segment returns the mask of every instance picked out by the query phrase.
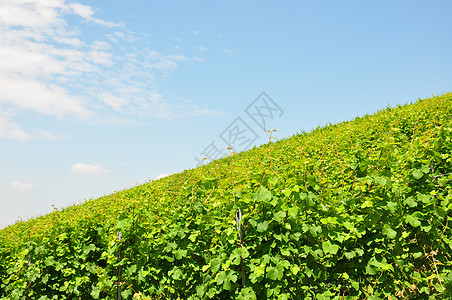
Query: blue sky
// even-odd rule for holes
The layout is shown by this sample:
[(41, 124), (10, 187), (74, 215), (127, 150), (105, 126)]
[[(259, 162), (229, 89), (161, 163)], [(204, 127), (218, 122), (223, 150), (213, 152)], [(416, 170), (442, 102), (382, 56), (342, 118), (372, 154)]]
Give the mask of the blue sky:
[(234, 131), (248, 135), (235, 140), (235, 149), (243, 150), (263, 143), (268, 139), (258, 120), (264, 120), (267, 129), (278, 129), (274, 136), (282, 138), (326, 124), (340, 122), (384, 108), (451, 91), (452, 20), (450, 16), (452, 5), (449, 1), (203, 1), (129, 1), (1, 0), (0, 9), (0, 227), (51, 211), (53, 205), (62, 208), (193, 167), (214, 148), (225, 153)]

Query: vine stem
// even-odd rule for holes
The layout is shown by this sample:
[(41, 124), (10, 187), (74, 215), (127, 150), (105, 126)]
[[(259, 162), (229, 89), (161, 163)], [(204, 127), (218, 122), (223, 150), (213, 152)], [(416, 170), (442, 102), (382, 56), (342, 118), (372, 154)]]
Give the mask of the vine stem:
[[(277, 139), (274, 137), (272, 137), (272, 133), (278, 131), (275, 129), (271, 130), (267, 130), (266, 133), (269, 138), (268, 145), (268, 166), (267, 170), (269, 174), (270, 173), (271, 163), (271, 146), (272, 138)], [(265, 178), (266, 174), (264, 169), (264, 174), (262, 178), (261, 186), (263, 186), (263, 185)]]
[(438, 280), (440, 284), (443, 289), (443, 291), (445, 290), (440, 279), (439, 274), (436, 263), (436, 261), (439, 261), (433, 256), (437, 255), (438, 251), (438, 250), (434, 251), (431, 251), (430, 254), (431, 258), (432, 256), (433, 265), (434, 263), (435, 270), (437, 277)]
[(235, 195), (234, 178), (233, 174), (232, 161), (232, 155), (236, 153), (232, 151), (231, 152), (232, 148), (230, 147), (226, 148), (230, 151), (230, 156), (229, 154), (230, 162), (231, 179), (232, 187), (232, 192), (234, 200), (234, 205), (236, 200)]
[(209, 199), (213, 193), (218, 187), (220, 185), (221, 181), (224, 177), (222, 177), (218, 182), (216, 186), (212, 189), (208, 196), (203, 202), (204, 203), (206, 203)]
[(277, 129), (272, 129), (274, 130), (269, 130), (266, 132), (270, 134), (268, 134), (269, 139), (268, 146), (268, 169), (270, 172), (271, 162), (271, 148), (272, 138), (276, 138), (274, 137), (272, 137), (272, 133), (277, 131), (275, 130)]

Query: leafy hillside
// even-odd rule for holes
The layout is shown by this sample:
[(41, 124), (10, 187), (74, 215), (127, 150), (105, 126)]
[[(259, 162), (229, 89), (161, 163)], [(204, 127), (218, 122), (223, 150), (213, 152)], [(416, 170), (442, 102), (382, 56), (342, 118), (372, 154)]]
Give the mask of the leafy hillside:
[[(450, 297), (452, 290), (452, 193), (452, 94), (445, 94), (408, 105), (385, 109), (373, 115), (317, 129), (216, 161), (204, 166), (177, 174), (24, 222), (17, 223), (0, 231), (0, 298), (8, 299), (114, 299), (119, 291), (124, 299), (301, 299), (434, 299)], [(239, 231), (236, 222), (236, 214), (240, 208), (243, 214)]]

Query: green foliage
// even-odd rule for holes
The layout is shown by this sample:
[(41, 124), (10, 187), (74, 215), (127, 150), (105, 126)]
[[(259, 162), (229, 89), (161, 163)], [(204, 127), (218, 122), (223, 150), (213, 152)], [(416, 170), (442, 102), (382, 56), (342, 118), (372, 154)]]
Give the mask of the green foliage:
[[(206, 165), (123, 191), (24, 222), (19, 222), (0, 231), (0, 299), (113, 299), (120, 286), (123, 299), (437, 299), (451, 297), (452, 287), (452, 194), (452, 93), (395, 108), (388, 108), (376, 114), (322, 128), (273, 143), (270, 132), (269, 144)], [(238, 231), (234, 213), (240, 209), (244, 212)]]

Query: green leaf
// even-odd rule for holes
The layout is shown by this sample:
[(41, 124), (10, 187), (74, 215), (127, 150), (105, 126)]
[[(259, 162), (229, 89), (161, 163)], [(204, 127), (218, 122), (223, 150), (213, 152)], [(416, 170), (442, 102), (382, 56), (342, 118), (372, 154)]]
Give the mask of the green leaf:
[(386, 179), (388, 178), (382, 177), (378, 177), (375, 179), (377, 183), (383, 186), (385, 186), (388, 180)]
[(211, 263), (211, 269), (213, 273), (219, 272), (217, 271), (219, 270), (221, 266), (221, 262), (218, 258), (214, 258), (213, 260), (212, 258), (210, 265)]
[(338, 245), (334, 244), (333, 245), (330, 241), (326, 241), (322, 243), (322, 248), (325, 254), (326, 253), (330, 253), (334, 255), (337, 253), (340, 247)]
[(420, 169), (422, 172), (426, 174), (430, 172), (430, 169), (428, 165), (422, 165)]
[(257, 192), (253, 194), (253, 199), (257, 201), (258, 202), (268, 202), (271, 200), (272, 196), (271, 192), (267, 189), (264, 187), (260, 187), (258, 191)]
[(322, 227), (320, 226), (310, 226), (309, 229), (310, 232), (313, 237), (316, 238), (322, 231)]
[(300, 270), (299, 266), (297, 265), (291, 265), (290, 267), (290, 271), (295, 275), (297, 275)]
[(196, 293), (198, 297), (202, 299), (205, 293), (206, 287), (205, 285), (201, 285), (203, 286), (198, 286), (196, 290), (197, 293)]
[(283, 247), (280, 251), (281, 255), (286, 256), (290, 256), (290, 251), (288, 249), (284, 248)]
[(252, 227), (256, 227), (257, 225), (257, 221), (253, 218), (251, 218), (250, 217), (249, 222)]
[(310, 255), (311, 253), (316, 260), (320, 260), (321, 256), (322, 258), (324, 253), (322, 250), (323, 249), (318, 248), (320, 249), (317, 249), (310, 251)]
[(428, 203), (432, 202), (432, 197), (430, 195), (422, 194), (418, 194), (417, 197), (417, 199), (425, 204), (430, 204)]
[(94, 251), (97, 249), (95, 245), (91, 243), (92, 244), (87, 245), (89, 246), (84, 247), (83, 251), (85, 255), (89, 254), (89, 252)]
[(146, 281), (146, 277), (150, 274), (150, 271), (141, 269), (138, 274), (138, 281), (140, 282), (144, 282)]
[(50, 256), (46, 258), (44, 262), (46, 266), (51, 266), (55, 264), (55, 260), (53, 256)]
[(392, 229), (388, 224), (384, 224), (383, 227), (382, 233), (388, 237), (388, 238), (393, 239), (396, 237), (397, 233), (397, 232)]
[(132, 294), (132, 290), (129, 288), (125, 289), (123, 289), (121, 293), (121, 296), (125, 299), (129, 299)]
[(206, 272), (210, 267), (211, 269), (211, 265), (209, 264), (205, 265), (203, 265), (202, 270), (202, 272)]
[(165, 259), (169, 262), (174, 262), (175, 258), (174, 260), (174, 257), (168, 256), (163, 256), (161, 257)]
[(135, 274), (137, 269), (137, 265), (134, 264), (134, 265), (129, 266), (126, 271), (127, 275), (130, 276), (134, 275)]
[(219, 285), (223, 284), (223, 289), (227, 290), (231, 290), (232, 286), (231, 282), (236, 282), (237, 278), (237, 275), (233, 273), (234, 272), (230, 270), (228, 274), (224, 271), (223, 271), (218, 274), (216, 282)]
[(227, 275), (225, 271), (221, 271), (216, 277), (216, 283), (219, 285), (223, 284), (223, 282), (227, 279)]
[(299, 208), (298, 210), (298, 207), (294, 206), (295, 207), (290, 207), (288, 210), (288, 216), (295, 219), (296, 218), (297, 218)]
[(197, 239), (197, 237), (199, 234), (199, 232), (194, 233), (190, 234), (189, 239), (191, 241), (194, 243)]
[(117, 225), (117, 229), (123, 229), (131, 226), (132, 222), (132, 219), (124, 218), (126, 219), (123, 219), (119, 221), (118, 221)]
[(267, 278), (269, 278), (271, 280), (281, 280), (283, 276), (284, 271), (283, 270), (283, 266), (278, 264), (277, 266), (271, 266), (267, 267)]
[(254, 291), (251, 287), (245, 287), (247, 288), (242, 288), (239, 295), (237, 297), (238, 300), (256, 300), (257, 298), (257, 297)]
[(97, 286), (94, 286), (90, 294), (93, 298), (94, 299), (99, 299), (99, 296), (101, 291), (101, 287)]
[(276, 197), (273, 197), (269, 203), (271, 205), (274, 207), (276, 207), (277, 203), (278, 205), (278, 200), (280, 200)]
[(423, 231), (427, 233), (431, 230), (432, 226), (430, 225), (426, 225), (428, 226), (421, 226), (422, 231)]
[(276, 213), (275, 213), (273, 217), (274, 220), (280, 223), (281, 223), (282, 219), (284, 219), (286, 217), (286, 213), (284, 211), (280, 211)]
[(288, 197), (291, 195), (292, 191), (287, 189), (286, 189), (282, 191), (285, 196)]
[(387, 205), (388, 208), (391, 213), (394, 214), (396, 212), (398, 204), (395, 202), (388, 202)]
[(241, 261), (242, 258), (245, 258), (249, 256), (249, 253), (247, 249), (243, 247), (239, 247), (241, 248), (234, 249), (234, 250), (231, 254), (230, 258), (231, 262), (231, 264), (235, 265), (239, 265)]
[(412, 215), (418, 219), (423, 220), (424, 218), (424, 216), (422, 212), (420, 211), (415, 211)]
[(420, 226), (421, 224), (421, 222), (413, 215), (407, 215), (405, 219), (407, 223), (409, 223), (411, 226), (416, 227)]
[(420, 170), (418, 169), (414, 169), (416, 170), (413, 170), (412, 174), (415, 179), (418, 180), (423, 177), (424, 173)]
[(245, 247), (241, 247), (236, 249), (232, 252), (236, 252), (239, 256), (243, 258), (247, 258), (249, 256), (249, 252), (248, 251)]
[(409, 197), (403, 202), (406, 204), (410, 207), (416, 207), (417, 205), (417, 203), (413, 197)]
[(308, 198), (308, 194), (304, 192), (300, 192), (299, 194), (299, 198), (302, 200), (304, 200)]
[(179, 260), (183, 258), (184, 256), (185, 258), (187, 254), (187, 250), (181, 249), (177, 249), (174, 253), (175, 259)]
[(282, 260), (277, 264), (283, 267), (284, 269), (288, 269), (290, 266), (290, 262), (286, 260)]
[(380, 269), (383, 271), (390, 271), (394, 272), (393, 266), (391, 264), (387, 263), (386, 258), (383, 258), (381, 263), (380, 265)]
[(260, 232), (265, 232), (268, 228), (268, 222), (266, 221), (263, 222), (258, 224), (257, 227), (257, 231)]
[(330, 291), (326, 291), (320, 294), (317, 294), (316, 299), (319, 300), (330, 300), (333, 295), (334, 297), (334, 294)]
[(272, 185), (274, 185), (278, 182), (279, 178), (277, 177), (272, 177), (274, 178), (271, 178), (267, 181)]
[(279, 294), (278, 296), (278, 300), (288, 300), (290, 296), (289, 294)]
[(174, 268), (174, 269), (169, 272), (169, 276), (171, 272), (171, 277), (175, 280), (180, 280), (184, 278), (182, 278), (183, 276), (183, 271), (177, 267)]
[(351, 251), (349, 252), (345, 252), (344, 254), (348, 260), (350, 260), (354, 258), (355, 256), (356, 258), (356, 253), (355, 251)]
[(61, 234), (60, 234), (56, 237), (60, 240), (64, 240), (68, 238), (68, 237), (67, 233), (63, 233)]
[(365, 271), (365, 273), (369, 275), (373, 275), (377, 274), (377, 268), (374, 266), (368, 263), (366, 266)]
[(260, 281), (262, 280), (265, 273), (265, 265), (260, 265), (255, 267), (254, 268), (254, 269), (252, 273), (251, 273), (249, 277), (252, 283), (257, 283), (255, 282)]
[(311, 192), (309, 192), (307, 200), (307, 205), (308, 207), (312, 207), (316, 206), (316, 201), (318, 198), (318, 196)]
[(45, 277), (42, 277), (42, 282), (43, 284), (47, 284), (47, 283), (49, 279), (50, 275), (48, 273), (43, 276)]
[(355, 228), (353, 224), (347, 221), (346, 221), (342, 223), (342, 227), (343, 226), (350, 231), (356, 230), (355, 229)]

